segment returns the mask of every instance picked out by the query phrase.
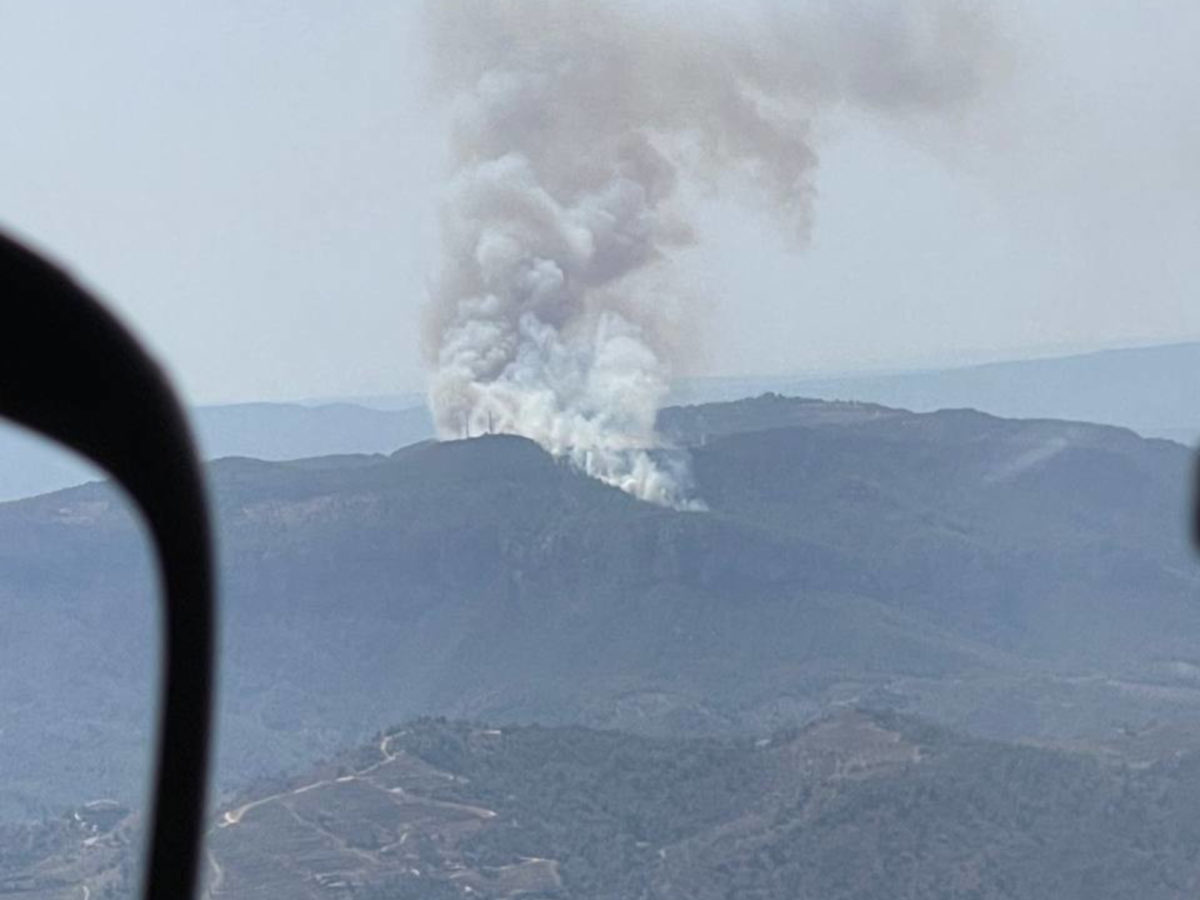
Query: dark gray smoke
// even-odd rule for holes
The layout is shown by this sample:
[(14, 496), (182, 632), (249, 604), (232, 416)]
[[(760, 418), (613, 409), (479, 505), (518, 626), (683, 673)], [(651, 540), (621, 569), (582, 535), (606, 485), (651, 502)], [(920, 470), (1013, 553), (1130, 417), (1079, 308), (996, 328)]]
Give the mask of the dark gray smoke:
[(429, 6), (439, 86), (452, 103), (454, 173), (443, 208), (443, 257), (430, 311), (431, 404), (443, 438), (495, 431), (525, 435), (593, 476), (649, 501), (680, 507), (692, 506), (686, 464), (661, 449), (654, 418), (667, 393), (678, 325), (690, 315), (687, 299), (671, 294), (669, 274), (672, 253), (694, 240), (679, 189), (681, 179), (740, 178), (750, 185), (780, 225), (804, 241), (810, 225), (816, 156), (810, 138), (813, 119), (840, 103), (890, 116), (954, 112), (973, 98), (990, 65), (992, 29), (982, 6), (947, 0), (738, 3), (736, 14), (696, 2), (667, 5), (539, 0), (433, 0)]

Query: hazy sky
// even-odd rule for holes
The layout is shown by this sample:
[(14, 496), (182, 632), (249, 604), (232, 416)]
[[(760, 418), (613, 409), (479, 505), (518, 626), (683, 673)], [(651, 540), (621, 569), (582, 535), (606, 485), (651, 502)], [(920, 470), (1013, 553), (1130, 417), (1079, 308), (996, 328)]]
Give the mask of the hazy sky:
[[(169, 364), (192, 400), (213, 401), (384, 393), (420, 389), (423, 379), (417, 327), (435, 247), (435, 203), (444, 175), (441, 116), (426, 100), (421, 19), (417, 3), (211, 0), (88, 3), (0, 1), (0, 223), (63, 260), (125, 314)], [(799, 250), (728, 191), (702, 201), (702, 245), (679, 262), (682, 281), (704, 287), (697, 309), (700, 372), (760, 374), (925, 363), (1199, 337), (1200, 254), (1200, 7), (1191, 0), (1015, 0), (997, 5), (1009, 72), (957, 128), (888, 127), (844, 115), (818, 123), (820, 166), (813, 240)]]

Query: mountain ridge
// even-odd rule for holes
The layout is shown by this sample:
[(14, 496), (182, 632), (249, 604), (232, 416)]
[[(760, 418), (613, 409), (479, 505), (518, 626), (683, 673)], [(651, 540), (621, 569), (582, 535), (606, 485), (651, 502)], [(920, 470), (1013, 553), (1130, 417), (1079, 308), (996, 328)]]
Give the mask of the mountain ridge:
[[(770, 392), (828, 400), (852, 400), (923, 412), (954, 408), (973, 408), (1008, 417), (1102, 422), (1131, 428), (1144, 436), (1166, 438), (1192, 447), (1200, 434), (1200, 342), (1179, 343), (937, 369), (824, 376), (718, 377), (683, 379), (672, 388), (671, 403), (715, 403)], [(282, 460), (329, 454), (387, 452), (402, 444), (433, 437), (432, 421), (419, 395), (330, 399), (293, 403), (271, 402), (197, 406), (191, 413), (205, 459), (242, 455)], [(71, 455), (13, 429), (0, 431), (0, 498), (13, 499), (80, 483), (97, 474)]]
[[(209, 467), (220, 535), (224, 605), (222, 784), (301, 765), (388, 721), (426, 713), (518, 722), (578, 723), (650, 734), (760, 733), (849, 702), (918, 713), (979, 734), (1155, 756), (1154, 741), (1120, 737), (1154, 726), (1185, 736), (1200, 707), (1200, 687), (1189, 674), (1200, 629), (1196, 571), (1182, 526), (1192, 462), (1186, 448), (1088, 424), (1004, 420), (966, 411), (925, 414), (769, 397), (672, 413), (677, 440), (690, 446), (706, 513), (678, 512), (646, 504), (579, 474), (518, 437), (411, 445), (390, 455), (287, 462), (224, 459)], [(109, 487), (98, 484), (0, 506), (0, 587), (14, 639), (0, 647), (0, 703), (19, 752), (21, 734), (51, 734), (55, 754), (20, 756), (0, 805), (34, 812), (100, 785), (129, 803), (151, 724), (154, 604), (152, 571), (137, 524)], [(85, 722), (106, 753), (89, 757), (75, 722)]]

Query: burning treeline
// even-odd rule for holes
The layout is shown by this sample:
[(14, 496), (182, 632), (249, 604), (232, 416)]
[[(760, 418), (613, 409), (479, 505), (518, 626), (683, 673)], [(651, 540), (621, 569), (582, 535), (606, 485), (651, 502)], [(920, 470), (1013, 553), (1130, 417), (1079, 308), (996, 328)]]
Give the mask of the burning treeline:
[(946, 0), (861, 0), (728, 4), (723, 12), (701, 2), (660, 5), (574, 0), (431, 0), (429, 10), (438, 88), (451, 106), (453, 171), (442, 208), (442, 257), (428, 314), (431, 400), (440, 436), (448, 438), (493, 431), (524, 435), (593, 476), (644, 499), (677, 507), (694, 506), (686, 457), (662, 446), (654, 424), (684, 342), (676, 338), (691, 313), (687, 299), (670, 291), (672, 254), (695, 240), (679, 187), (683, 179), (743, 178), (772, 214), (770, 219), (804, 243), (810, 226), (816, 154), (811, 142), (812, 122), (838, 104), (889, 117), (954, 113), (974, 98), (992, 61), (992, 28), (982, 5)]

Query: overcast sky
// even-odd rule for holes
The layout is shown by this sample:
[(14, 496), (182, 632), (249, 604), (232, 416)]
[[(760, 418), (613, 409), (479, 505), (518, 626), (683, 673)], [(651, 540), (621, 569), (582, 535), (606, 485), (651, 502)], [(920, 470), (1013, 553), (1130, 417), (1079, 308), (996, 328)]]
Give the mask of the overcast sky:
[[(445, 174), (439, 111), (426, 100), (421, 20), (416, 3), (211, 0), (94, 3), (0, 0), (0, 222), (67, 264), (122, 312), (170, 366), (191, 399), (202, 402), (389, 393), (421, 389), (423, 379), (417, 327), (436, 242), (435, 201)], [(999, 6), (1011, 73), (958, 129), (890, 128), (843, 115), (818, 123), (821, 163), (813, 240), (799, 251), (732, 195), (712, 195), (700, 211), (703, 245), (680, 261), (681, 280), (703, 286), (707, 301), (698, 312), (701, 370), (712, 374), (765, 374), (928, 364), (1200, 337), (1200, 217), (1200, 6), (1192, 0), (1014, 0)]]

